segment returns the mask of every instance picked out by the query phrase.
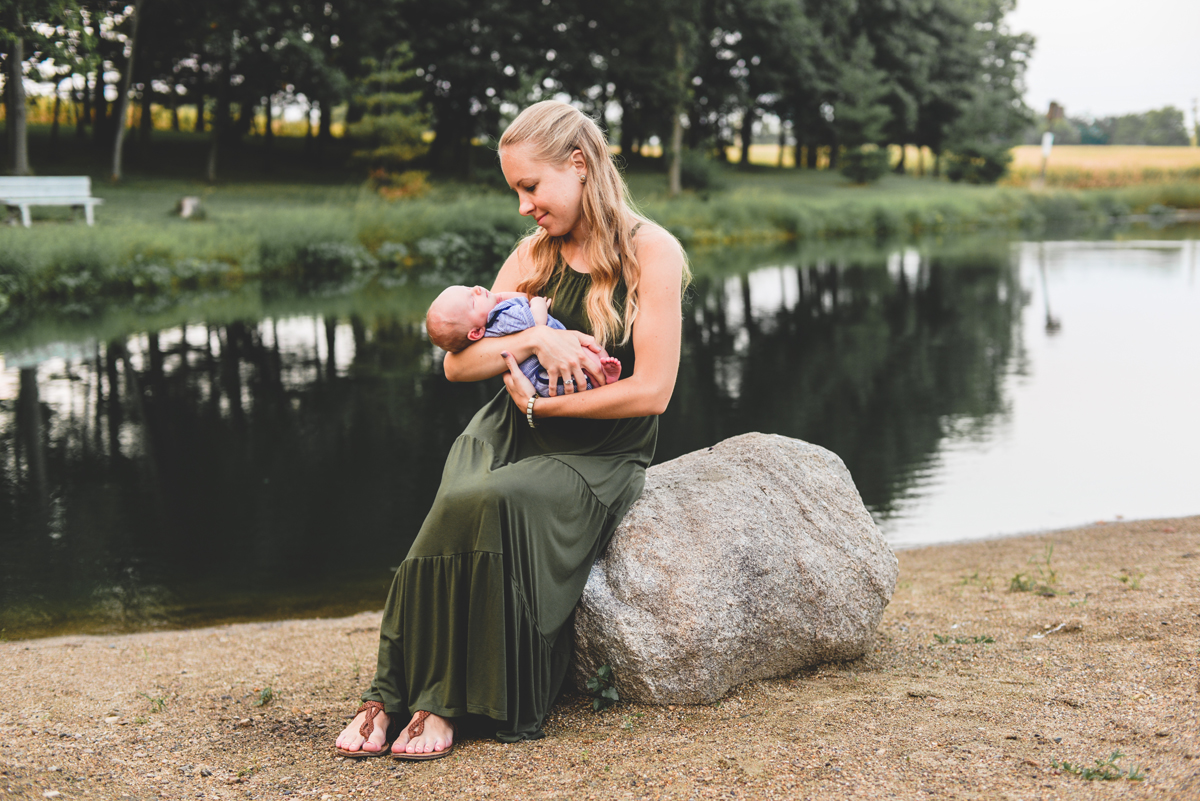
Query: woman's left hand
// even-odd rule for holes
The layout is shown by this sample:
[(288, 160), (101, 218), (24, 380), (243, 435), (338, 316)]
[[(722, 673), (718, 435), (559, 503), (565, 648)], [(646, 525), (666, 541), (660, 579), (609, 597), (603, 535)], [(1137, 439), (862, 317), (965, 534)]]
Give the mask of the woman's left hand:
[(537, 393), (527, 377), (522, 373), (518, 364), (510, 352), (504, 351), (502, 355), (508, 367), (508, 372), (504, 374), (503, 379), (510, 396), (524, 414), (529, 398)]

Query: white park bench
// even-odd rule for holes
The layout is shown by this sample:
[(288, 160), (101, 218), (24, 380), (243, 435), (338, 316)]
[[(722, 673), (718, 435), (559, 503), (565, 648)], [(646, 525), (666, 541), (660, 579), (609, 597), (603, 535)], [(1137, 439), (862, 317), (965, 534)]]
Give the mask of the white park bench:
[(31, 226), (30, 205), (61, 205), (84, 208), (86, 221), (90, 227), (94, 224), (93, 206), (103, 203), (102, 199), (92, 197), (90, 177), (86, 176), (0, 176), (0, 203), (8, 207), (19, 207), (23, 224), (26, 228)]

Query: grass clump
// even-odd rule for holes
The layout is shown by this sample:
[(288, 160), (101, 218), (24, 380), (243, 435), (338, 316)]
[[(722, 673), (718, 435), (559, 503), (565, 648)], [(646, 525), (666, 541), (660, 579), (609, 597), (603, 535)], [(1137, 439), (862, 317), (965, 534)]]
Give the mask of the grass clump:
[(1094, 766), (1087, 766), (1073, 765), (1067, 761), (1059, 762), (1055, 759), (1052, 763), (1054, 768), (1079, 777), (1088, 781), (1114, 781), (1122, 779), (1133, 781), (1141, 781), (1145, 779), (1145, 771), (1137, 766), (1133, 766), (1126, 770), (1118, 767), (1117, 761), (1125, 756), (1117, 749), (1105, 760), (1096, 759)]
[(1056, 586), (1058, 579), (1057, 572), (1052, 568), (1051, 563), (1054, 545), (1049, 543), (1042, 555), (1030, 557), (1029, 563), (1034, 569), (1029, 572), (1019, 572), (1010, 579), (1009, 592), (1031, 592), (1048, 597), (1053, 597), (1063, 593)]

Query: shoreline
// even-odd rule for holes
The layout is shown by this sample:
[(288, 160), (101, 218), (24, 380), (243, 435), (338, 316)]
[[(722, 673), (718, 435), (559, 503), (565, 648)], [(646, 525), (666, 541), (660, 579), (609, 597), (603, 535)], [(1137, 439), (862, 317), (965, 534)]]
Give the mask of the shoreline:
[[(0, 643), (0, 798), (139, 798), (375, 797), (698, 798), (811, 798), (863, 796), (990, 798), (1196, 797), (1200, 792), (1200, 516), (1133, 521), (899, 550), (900, 581), (881, 622), (873, 652), (851, 662), (820, 665), (784, 678), (746, 683), (712, 706), (656, 707), (623, 703), (597, 715), (586, 697), (569, 693), (552, 709), (544, 740), (515, 745), (468, 738), (449, 759), (427, 764), (335, 759), (329, 747), (370, 678), (379, 613), (115, 635), (75, 635)], [(1143, 780), (1087, 781), (1054, 765), (1092, 765), (1118, 751), (1117, 769), (1136, 768)], [(1009, 584), (1021, 575), (1034, 591), (1010, 591)]]

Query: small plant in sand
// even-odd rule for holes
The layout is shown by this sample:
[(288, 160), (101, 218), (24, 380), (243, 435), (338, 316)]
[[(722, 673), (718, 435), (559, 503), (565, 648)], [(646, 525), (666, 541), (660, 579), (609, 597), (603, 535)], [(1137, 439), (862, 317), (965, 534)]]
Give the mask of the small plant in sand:
[(151, 712), (156, 713), (164, 711), (166, 706), (166, 702), (164, 698), (160, 697), (153, 697), (144, 692), (139, 692), (139, 695), (145, 698), (150, 702)]
[(274, 698), (273, 690), (271, 686), (266, 686), (260, 690), (257, 699), (251, 705), (255, 707), (263, 707), (271, 703)]
[(622, 729), (626, 731), (633, 731), (636, 726), (644, 715), (641, 712), (630, 715), (623, 715)]
[(1128, 589), (1135, 590), (1141, 589), (1141, 581), (1146, 574), (1132, 572), (1127, 569), (1123, 569), (1119, 575), (1114, 576), (1115, 579), (1125, 585)]
[(1060, 763), (1055, 759), (1052, 763), (1054, 768), (1089, 781), (1113, 781), (1123, 779), (1134, 781), (1142, 781), (1145, 777), (1145, 771), (1137, 766), (1131, 767), (1127, 770), (1123, 770), (1116, 764), (1118, 760), (1125, 756), (1117, 749), (1105, 760), (1096, 759), (1093, 767), (1074, 765), (1065, 761)]
[(608, 665), (601, 665), (595, 675), (587, 680), (586, 686), (592, 697), (593, 711), (600, 711), (611, 706), (619, 701), (619, 696), (614, 684), (612, 667)]
[(934, 634), (935, 640), (940, 644), (955, 644), (959, 645), (970, 644), (990, 644), (995, 643), (994, 636), (988, 635), (958, 636)]
[(1057, 582), (1057, 574), (1051, 565), (1054, 545), (1050, 542), (1042, 555), (1031, 557), (1028, 563), (1033, 566), (1030, 572), (1019, 572), (1010, 581), (1009, 592), (1033, 592), (1046, 597), (1053, 597), (1062, 593), (1056, 586)]

